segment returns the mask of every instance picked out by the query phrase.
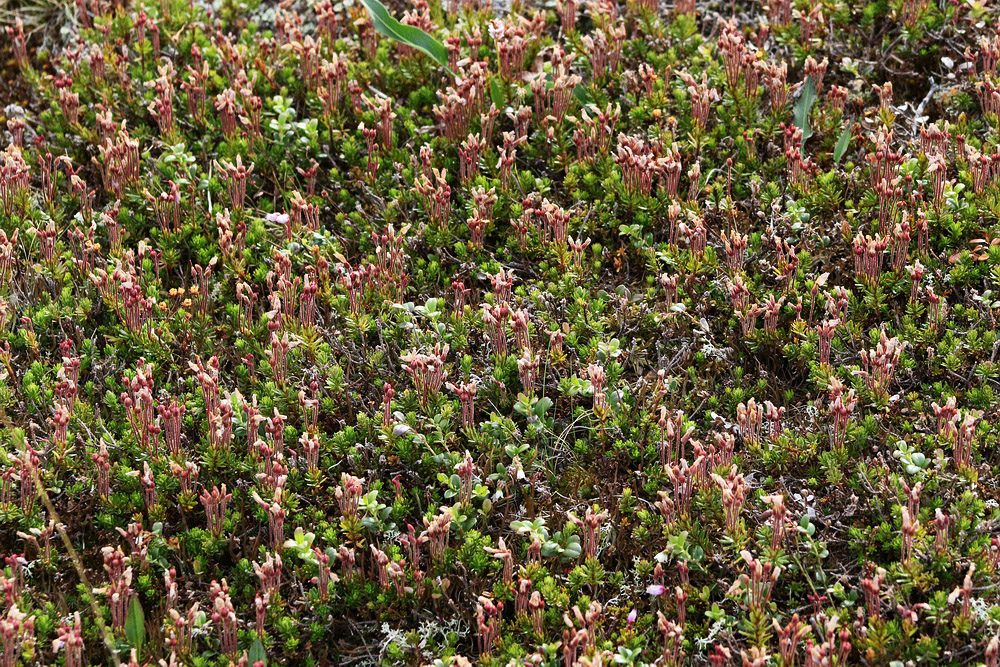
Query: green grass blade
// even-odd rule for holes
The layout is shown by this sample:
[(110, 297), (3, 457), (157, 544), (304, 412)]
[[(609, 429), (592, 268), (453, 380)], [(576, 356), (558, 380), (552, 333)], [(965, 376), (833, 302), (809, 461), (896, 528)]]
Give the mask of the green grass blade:
[(813, 134), (809, 122), (809, 116), (816, 99), (816, 91), (814, 82), (811, 77), (807, 77), (802, 87), (801, 95), (794, 108), (794, 123), (796, 127), (802, 130), (802, 138), (803, 150), (806, 140)]
[(141, 655), (142, 648), (145, 638), (145, 626), (144, 613), (141, 604), (136, 596), (133, 596), (125, 624), (125, 631), (126, 637), (130, 645), (136, 649), (136, 653)]
[(416, 27), (403, 24), (391, 16), (385, 6), (378, 0), (360, 0), (367, 10), (375, 28), (380, 34), (417, 50), (425, 54), (451, 73), (448, 62), (448, 53), (443, 44), (424, 31)]
[(833, 154), (834, 162), (839, 163), (849, 146), (852, 136), (853, 122), (849, 121), (840, 136), (834, 150)]

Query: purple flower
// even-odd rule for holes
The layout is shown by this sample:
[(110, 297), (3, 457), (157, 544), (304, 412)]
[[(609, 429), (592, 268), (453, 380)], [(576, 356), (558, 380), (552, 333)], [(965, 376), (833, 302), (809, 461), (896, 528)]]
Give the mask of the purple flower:
[(627, 617), (627, 622), (628, 626), (632, 626), (635, 622), (637, 618), (637, 610), (633, 608), (630, 612)]
[(647, 594), (656, 597), (661, 595), (665, 593), (666, 589), (665, 585), (657, 584), (653, 584), (648, 586), (646, 590)]
[(286, 213), (273, 212), (266, 215), (265, 219), (269, 222), (273, 222), (278, 223), (284, 225), (289, 221), (289, 215)]

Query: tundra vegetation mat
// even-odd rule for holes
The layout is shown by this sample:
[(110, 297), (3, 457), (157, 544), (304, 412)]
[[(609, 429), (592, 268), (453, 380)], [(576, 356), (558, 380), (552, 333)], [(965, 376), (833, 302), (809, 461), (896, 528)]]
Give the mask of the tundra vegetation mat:
[(1000, 23), (985, 1), (842, 0), (748, 2), (560, 0), (553, 6), (353, 2), (79, 2), (45, 6), (62, 24), (31, 23), (28, 3), (6, 5), (0, 169), (0, 429), (0, 665), (100, 665), (698, 665), (998, 665), (1000, 540), (1000, 365)]

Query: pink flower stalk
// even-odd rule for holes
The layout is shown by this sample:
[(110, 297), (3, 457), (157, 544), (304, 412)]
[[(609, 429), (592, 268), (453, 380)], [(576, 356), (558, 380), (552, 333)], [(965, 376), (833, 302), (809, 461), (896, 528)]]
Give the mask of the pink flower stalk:
[(68, 427), (70, 419), (70, 411), (66, 405), (59, 405), (56, 409), (55, 413), (49, 420), (52, 428), (51, 435), (51, 441), (56, 447), (61, 449), (67, 444), (68, 438)]
[(269, 358), (269, 362), (271, 366), (275, 382), (279, 385), (284, 385), (288, 377), (288, 352), (293, 348), (298, 346), (299, 341), (290, 339), (287, 331), (281, 336), (274, 332), (271, 333), (271, 352)]
[(776, 332), (780, 310), (785, 300), (784, 296), (776, 300), (773, 294), (768, 294), (768, 300), (762, 305), (766, 331), (772, 333)]
[[(97, 165), (101, 168), (102, 179), (105, 190), (117, 198), (121, 198), (124, 194), (126, 187), (138, 182), (140, 173), (140, 159), (139, 140), (131, 138), (123, 122), (112, 139), (111, 133), (115, 131), (115, 126), (111, 126), (108, 131), (109, 136), (97, 147), (101, 158)], [(154, 200), (154, 208), (161, 228), (168, 229), (160, 219), (162, 215), (161, 208)], [(117, 216), (116, 208), (113, 215)], [(175, 226), (179, 229), (179, 223)]]
[(514, 133), (508, 132), (503, 132), (503, 146), (499, 152), (499, 158), (496, 167), (501, 186), (505, 191), (510, 189), (511, 181), (513, 177), (513, 168), (517, 155), (516, 147), (523, 139), (515, 137)]
[(655, 179), (659, 178), (666, 170), (668, 159), (657, 155), (658, 147), (652, 146), (640, 137), (630, 136), (619, 134), (617, 140), (617, 148), (614, 156), (614, 160), (621, 170), (625, 191), (631, 195), (650, 196)]
[(356, 553), (354, 548), (341, 545), (338, 551), (337, 557), (341, 564), (344, 573), (343, 578), (349, 581), (354, 579), (356, 574)]
[(830, 361), (831, 344), (833, 336), (840, 323), (838, 319), (824, 319), (816, 328), (819, 340), (818, 345), (819, 363), (823, 365), (829, 365)]
[(854, 389), (845, 394), (843, 385), (839, 381), (831, 383), (830, 394), (830, 412), (833, 419), (833, 428), (831, 434), (831, 447), (838, 448), (843, 446), (852, 414), (857, 404), (857, 400)]
[(725, 512), (726, 531), (732, 536), (738, 532), (740, 525), (740, 516), (748, 488), (743, 475), (738, 473), (734, 466), (726, 479), (715, 473), (711, 475), (712, 480), (720, 487), (722, 494), (722, 501)]
[(445, 386), (457, 395), (461, 403), (461, 423), (463, 428), (468, 428), (474, 426), (475, 422), (475, 409), (474, 404), (477, 387), (474, 382), (456, 384), (448, 382)]
[(340, 486), (336, 489), (335, 496), (338, 502), (341, 512), (345, 519), (352, 520), (357, 518), (360, 500), (363, 493), (363, 481), (359, 478), (353, 476), (347, 473), (342, 473)]
[(460, 161), (460, 178), (463, 183), (467, 183), (476, 177), (479, 173), (481, 157), (485, 151), (489, 146), (481, 138), (479, 134), (469, 134), (467, 138), (463, 141), (458, 150)]
[(105, 442), (101, 438), (100, 445), (100, 449), (98, 453), (91, 454), (91, 457), (94, 462), (97, 474), (96, 477), (96, 487), (98, 495), (101, 499), (107, 501), (110, 497), (110, 456)]
[(533, 631), (537, 637), (542, 637), (544, 630), (544, 614), (545, 602), (540, 592), (536, 590), (532, 592), (527, 604), (528, 609), (531, 615)]
[(131, 551), (129, 558), (131, 563), (138, 563), (141, 571), (147, 570), (150, 562), (147, 560), (149, 543), (152, 538), (152, 533), (143, 529), (140, 523), (136, 522), (128, 523), (127, 530), (118, 527), (117, 531), (126, 541), (129, 544)]
[(589, 632), (585, 629), (576, 629), (573, 626), (563, 631), (563, 663), (564, 667), (571, 667), (578, 664), (577, 657), (582, 645), (584, 652), (586, 652), (586, 646), (589, 642)]
[(413, 587), (405, 586), (406, 576), (405, 567), (406, 561), (391, 561), (387, 567), (387, 572), (389, 580), (393, 583), (397, 595), (401, 597), (413, 592)]
[(318, 547), (313, 547), (313, 553), (316, 559), (317, 567), (317, 576), (312, 579), (312, 583), (316, 584), (318, 593), (321, 600), (328, 600), (330, 595), (329, 590), (330, 584), (339, 582), (339, 577), (333, 573), (330, 564), (330, 556), (322, 552)]
[(342, 271), (339, 281), (345, 288), (348, 294), (349, 309), (352, 315), (356, 317), (361, 314), (361, 303), (365, 290), (369, 286), (372, 277), (375, 271), (375, 267), (370, 266), (353, 269), (348, 265), (340, 265), (339, 269)]
[[(689, 517), (691, 502), (695, 487), (695, 482), (692, 468), (690, 468), (687, 460), (682, 458), (679, 465), (668, 466), (667, 473), (673, 485), (672, 499), (660, 490), (661, 503), (660, 510), (664, 515), (669, 525), (678, 519)], [(696, 462), (696, 467), (701, 465), (704, 461), (699, 458)]]
[(684, 654), (682, 650), (684, 638), (682, 625), (674, 622), (666, 618), (663, 613), (658, 611), (657, 614), (658, 620), (657, 625), (658, 629), (663, 636), (664, 643), (661, 658), (660, 664), (666, 667), (678, 667), (683, 664), (683, 658)]
[(200, 387), (206, 414), (217, 414), (220, 406), (219, 361), (217, 357), (213, 356), (206, 365), (199, 356), (194, 362), (189, 362), (189, 368), (194, 371)]
[(382, 402), (383, 408), (383, 425), (389, 425), (392, 420), (391, 404), (395, 391), (390, 383), (386, 382), (383, 387), (383, 398)]
[(865, 597), (866, 610), (870, 618), (881, 618), (881, 586), (886, 577), (886, 570), (880, 567), (875, 570), (873, 577), (862, 579), (861, 584)]
[(785, 408), (776, 406), (769, 401), (765, 401), (765, 415), (770, 427), (766, 429), (769, 437), (772, 441), (778, 438), (782, 432), (781, 419), (785, 412)]
[(134, 592), (131, 588), (132, 576), (132, 567), (127, 567), (119, 576), (111, 578), (107, 590), (108, 603), (110, 608), (112, 626), (116, 631), (124, 628), (130, 603)]
[(861, 350), (862, 370), (854, 372), (864, 377), (869, 390), (875, 393), (881, 393), (886, 391), (887, 387), (894, 377), (901, 353), (906, 344), (894, 337), (890, 340), (882, 330), (880, 341), (873, 350)]
[(318, 472), (320, 447), (318, 438), (313, 434), (307, 433), (303, 433), (300, 437), (299, 441), (301, 446), (300, 450), (300, 454), (305, 462), (308, 472), (314, 473)]
[(253, 569), (259, 581), (260, 589), (260, 593), (266, 600), (273, 593), (277, 593), (280, 587), (281, 580), (282, 564), (280, 554), (272, 555), (268, 553), (263, 564), (253, 563)]
[[(9, 238), (5, 230), (0, 230), (0, 288), (6, 289), (15, 273), (16, 256), (15, 252), (18, 242), (19, 230), (14, 229)], [(0, 193), (2, 190), (3, 168), (0, 166)]]
[(19, 610), (18, 606), (12, 603), (8, 606), (6, 615), (0, 618), (0, 667), (14, 667), (19, 664), (21, 655), (26, 646), (33, 645), (35, 638), (34, 615), (29, 616)]
[(904, 480), (902, 483), (902, 487), (907, 503), (907, 508), (911, 516), (916, 517), (919, 515), (920, 503), (920, 495), (923, 487), (922, 483), (917, 483), (911, 488)]
[(943, 554), (947, 551), (949, 527), (955, 522), (954, 518), (940, 508), (936, 508), (935, 513), (935, 519), (930, 522), (935, 530), (935, 536), (934, 549), (937, 554)]
[(928, 287), (926, 291), (928, 303), (928, 321), (932, 329), (936, 329), (940, 324), (943, 317), (947, 309), (947, 304), (943, 297), (937, 295), (932, 287)]
[(748, 245), (748, 237), (734, 230), (731, 237), (726, 232), (722, 232), (722, 237), (725, 254), (725, 259), (727, 268), (733, 275), (741, 271), (745, 262)]
[[(60, 628), (58, 638), (53, 641), (52, 647), (55, 652), (65, 650), (65, 667), (82, 667), (84, 644), (82, 633), (82, 626), (79, 612), (74, 612), (73, 626), (63, 623)], [(0, 635), (4, 634), (5, 628), (0, 630)]]
[(348, 72), (348, 61), (337, 53), (333, 52), (329, 61), (325, 60), (321, 61), (319, 68), (319, 82), (318, 95), (323, 104), (324, 115), (328, 117), (333, 116), (339, 107), (345, 92)]
[(943, 406), (932, 402), (932, 408), (937, 421), (938, 436), (953, 443), (953, 460), (958, 468), (968, 467), (971, 463), (972, 449), (976, 440), (976, 431), (982, 415), (981, 411), (963, 411), (956, 408), (956, 398), (952, 395)]
[(460, 503), (465, 504), (471, 501), (473, 486), (473, 479), (476, 469), (470, 453), (466, 451), (465, 456), (462, 461), (455, 465), (455, 471), (459, 478), (460, 482), (460, 488), (458, 497)]
[(141, 474), (137, 471), (128, 472), (128, 476), (139, 477), (143, 497), (147, 510), (151, 511), (155, 508), (156, 502), (156, 485), (154, 476), (152, 470), (149, 466), (148, 462), (143, 462), (143, 471)]
[(501, 19), (495, 19), (488, 25), (488, 31), (495, 44), (501, 77), (508, 82), (514, 81), (523, 71), (526, 52), (529, 40), (523, 27), (513, 24)]
[(227, 493), (227, 489), (224, 483), (221, 488), (213, 485), (211, 492), (203, 490), (199, 497), (205, 509), (208, 529), (212, 534), (218, 537), (223, 530), (224, 522), (228, 501), (232, 498), (232, 494)]
[(457, 143), (468, 135), (470, 122), (473, 116), (474, 109), (469, 99), (453, 87), (449, 87), (444, 91), (437, 91), (441, 102), (432, 107), (432, 111), (440, 126), (442, 135), (453, 143)]
[(712, 467), (716, 469), (721, 468), (726, 468), (732, 465), (735, 449), (735, 437), (729, 433), (714, 433), (715, 443), (713, 450), (713, 463)]
[[(406, 523), (407, 533), (400, 536), (399, 540), (405, 549), (408, 556), (409, 560), (414, 568), (419, 568), (421, 546), (429, 540), (416, 536), (416, 531), (412, 524)], [(488, 548), (486, 548), (487, 553), (493, 552)]]
[(771, 529), (771, 549), (773, 553), (783, 548), (785, 534), (787, 527), (787, 510), (784, 503), (784, 495), (779, 493), (761, 497), (762, 502), (771, 506), (766, 514), (769, 515), (769, 522)]
[(532, 592), (533, 585), (530, 579), (519, 577), (515, 591), (515, 615), (519, 618), (528, 614), (528, 605)]
[(728, 594), (741, 593), (746, 595), (746, 603), (750, 608), (762, 609), (768, 604), (774, 586), (783, 568), (776, 567), (771, 563), (763, 563), (752, 555), (748, 550), (742, 550), (740, 555), (749, 567), (749, 574), (743, 574), (733, 583)]
[(426, 528), (421, 535), (422, 538), (426, 537), (429, 545), (429, 549), (432, 561), (439, 562), (444, 556), (448, 548), (452, 518), (451, 508), (442, 508), (439, 513), (434, 519), (429, 520), (424, 516), (423, 521)]
[(972, 617), (971, 598), (974, 583), (973, 578), (976, 567), (972, 562), (964, 579), (961, 587), (956, 587), (948, 597), (948, 604), (954, 604), (960, 597), (962, 601), (962, 605), (959, 617), (962, 621), (970, 622)]
[(589, 58), (593, 79), (598, 82), (602, 82), (618, 73), (621, 60), (622, 50), (626, 35), (624, 23), (612, 26), (607, 22), (591, 33), (584, 36), (580, 39)]
[(255, 597), (254, 601), (255, 621), (255, 627), (258, 633), (263, 633), (265, 630), (266, 614), (268, 605), (270, 600), (269, 595), (261, 595), (259, 592)]
[(388, 225), (380, 236), (376, 231), (372, 233), (373, 240), (378, 261), (377, 268), (374, 274), (380, 282), (383, 292), (390, 294), (395, 298), (401, 298), (409, 277), (406, 276), (404, 263), (406, 258), (403, 247), (403, 242), (410, 227), (406, 226), (397, 232), (392, 225)]
[(703, 73), (702, 80), (700, 84), (687, 72), (681, 72), (679, 75), (687, 89), (691, 104), (691, 112), (694, 123), (698, 131), (704, 131), (709, 118), (711, 103), (720, 99), (718, 92), (715, 88), (708, 88), (707, 73)]
[(179, 481), (182, 493), (193, 493), (193, 483), (197, 480), (199, 472), (198, 466), (189, 460), (182, 466), (176, 461), (171, 460), (170, 463), (170, 473)]
[(479, 653), (484, 656), (490, 655), (499, 637), (502, 621), (503, 601), (495, 603), (488, 598), (480, 595), (476, 608), (477, 637)]
[(689, 214), (690, 225), (684, 222), (679, 223), (677, 227), (678, 233), (682, 235), (686, 238), (690, 250), (693, 256), (700, 257), (704, 254), (707, 240), (707, 229), (701, 216)]
[(772, 623), (778, 635), (779, 650), (782, 662), (782, 664), (792, 665), (795, 661), (796, 649), (799, 641), (810, 632), (810, 627), (800, 621), (798, 614), (794, 614), (788, 622), (783, 628), (776, 619), (772, 619)]
[(173, 78), (175, 73), (171, 61), (167, 60), (164, 64), (157, 67), (159, 76), (154, 81), (150, 82), (155, 92), (154, 98), (147, 107), (156, 122), (161, 134), (168, 134), (174, 130), (173, 107), (173, 99), (174, 91)]
[(173, 456), (179, 456), (181, 452), (180, 446), (182, 421), (186, 406), (184, 403), (178, 403), (175, 398), (168, 403), (160, 403), (157, 408), (162, 426), (162, 432), (168, 449)]
[(517, 367), (523, 390), (530, 396), (534, 395), (534, 387), (537, 371), (539, 367), (539, 361), (538, 354), (526, 346), (522, 351), (522, 355), (517, 361)]
[(980, 194), (990, 185), (996, 182), (1000, 175), (1000, 151), (994, 150), (992, 156), (980, 152), (972, 146), (968, 147), (969, 157), (969, 161), (973, 176), (973, 189), (975, 193)]
[[(929, 125), (925, 124), (921, 126), (919, 134), (919, 150), (929, 156), (933, 153), (943, 156), (947, 156), (947, 148), (950, 135), (947, 129), (942, 130), (936, 122)], [(945, 123), (946, 129), (948, 124)]]
[(316, 313), (316, 298), (318, 290), (318, 284), (314, 281), (311, 273), (306, 273), (300, 298), (299, 322), (304, 327), (311, 327), (315, 325)]
[(677, 464), (685, 455), (685, 446), (695, 429), (694, 425), (689, 426), (685, 431), (684, 426), (684, 414), (681, 410), (676, 411), (673, 417), (668, 418), (666, 408), (661, 405), (659, 419), (657, 423), (660, 430), (660, 441), (659, 445), (661, 464), (666, 467)]
[(239, 154), (234, 163), (225, 160), (215, 163), (216, 167), (225, 178), (228, 189), (230, 205), (234, 210), (243, 210), (246, 194), (247, 182), (254, 169), (255, 165), (251, 164), (247, 167), (243, 165), (242, 158)]
[(901, 535), (902, 535), (901, 552), (901, 561), (904, 566), (908, 566), (912, 557), (913, 551), (913, 544), (914, 538), (920, 526), (919, 520), (911, 515), (907, 506), (901, 509), (902, 522)]
[(947, 163), (944, 157), (938, 154), (934, 154), (929, 157), (929, 164), (927, 171), (932, 187), (933, 198), (932, 200), (935, 211), (939, 214), (943, 203), (947, 174)]
[[(208, 63), (202, 60), (199, 67), (187, 66), (188, 80), (182, 81), (180, 85), (186, 94), (186, 102), (189, 118), (195, 123), (199, 125), (204, 122), (206, 107), (206, 92), (210, 74)], [(195, 43), (192, 47), (192, 54), (199, 47)]]
[(413, 377), (413, 381), (423, 406), (427, 407), (438, 394), (447, 374), (444, 367), (449, 351), (449, 346), (437, 344), (429, 354), (410, 352), (402, 357), (404, 370)]
[(60, 88), (57, 82), (58, 96), (58, 100), (66, 122), (70, 125), (79, 125), (80, 98), (78, 94), (70, 90), (68, 86), (72, 86), (72, 79), (68, 79), (68, 84)]
[(21, 69), (28, 67), (29, 63), (23, 23), (20, 16), (14, 16), (14, 26), (7, 26), (5, 29), (9, 39), (16, 64)]
[(220, 584), (213, 580), (210, 586), (210, 594), (212, 602), (212, 608), (211, 619), (217, 630), (222, 653), (231, 658), (235, 657), (238, 653), (237, 636), (237, 617), (229, 593), (229, 586), (224, 578)]
[[(590, 114), (586, 108), (582, 109), (580, 122), (574, 131), (573, 140), (577, 150), (577, 156), (580, 161), (591, 161), (600, 156), (606, 155), (610, 147), (615, 125), (620, 117), (621, 109), (620, 104), (613, 107), (609, 103), (603, 111), (595, 105), (590, 105)], [(680, 162), (676, 163), (678, 178), (679, 176)], [(674, 183), (674, 196), (676, 193), (676, 183)]]
[(134, 378), (123, 377), (123, 384), (127, 391), (122, 393), (120, 399), (126, 409), (126, 413), (136, 442), (146, 451), (156, 456), (157, 447), (160, 428), (156, 422), (155, 417), (154, 402), (152, 393), (154, 388), (152, 364), (147, 364), (144, 358), (140, 358)]
[(281, 549), (284, 539), (284, 531), (283, 527), (285, 516), (285, 512), (280, 503), (283, 495), (282, 486), (278, 486), (274, 489), (272, 501), (264, 501), (256, 491), (252, 491), (252, 498), (264, 509), (268, 516), (269, 524), (269, 530), (272, 548), (277, 551)]
[(594, 512), (594, 508), (588, 506), (584, 518), (582, 519), (578, 517), (572, 511), (567, 514), (568, 519), (575, 525), (583, 529), (583, 549), (586, 558), (596, 558), (600, 528), (603, 523), (609, 516), (607, 511)]
[(748, 445), (753, 446), (759, 446), (761, 442), (761, 436), (764, 413), (764, 407), (757, 404), (753, 397), (746, 404), (740, 403), (737, 407), (737, 419), (741, 436)]
[(866, 159), (870, 166), (869, 178), (871, 187), (877, 190), (882, 183), (889, 184), (898, 183), (899, 168), (904, 159), (902, 153), (892, 150), (890, 145), (893, 140), (892, 134), (880, 129), (875, 139), (875, 150), (867, 155)]
[(222, 130), (227, 139), (233, 138), (238, 130), (237, 117), (237, 110), (236, 92), (232, 88), (228, 88), (216, 97), (214, 104), (219, 114)]
[(503, 563), (503, 580), (506, 585), (512, 583), (513, 577), (513, 554), (506, 546), (502, 537), (500, 537), (496, 548), (486, 547), (485, 551)]

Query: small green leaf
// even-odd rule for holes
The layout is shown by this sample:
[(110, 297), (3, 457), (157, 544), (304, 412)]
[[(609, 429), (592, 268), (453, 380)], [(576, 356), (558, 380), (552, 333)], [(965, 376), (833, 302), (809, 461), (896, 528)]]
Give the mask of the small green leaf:
[(251, 666), (255, 665), (259, 662), (263, 663), (266, 667), (267, 661), (266, 651), (262, 641), (258, 638), (253, 643), (248, 654), (248, 661)]
[(578, 102), (585, 106), (595, 103), (594, 99), (589, 90), (582, 84), (578, 84), (574, 89), (573, 93)]
[(454, 74), (450, 69), (448, 62), (448, 53), (443, 44), (424, 31), (417, 27), (403, 24), (391, 16), (385, 6), (378, 0), (360, 0), (367, 10), (375, 28), (382, 35), (418, 50), (427, 55), (450, 73)]
[(492, 77), (490, 81), (490, 96), (493, 103), (499, 110), (504, 107), (505, 95), (502, 87), (497, 77)]
[(546, 411), (552, 407), (553, 401), (547, 397), (543, 396), (537, 401), (532, 410), (533, 414), (537, 417), (541, 417)]
[(815, 85), (811, 77), (807, 77), (802, 86), (801, 95), (794, 108), (794, 125), (798, 128), (802, 130), (802, 139), (803, 151), (806, 140), (812, 135), (812, 131), (809, 125), (809, 115), (816, 99), (816, 92)]
[(834, 162), (839, 163), (849, 146), (852, 134), (853, 123), (849, 121), (840, 136), (834, 150), (833, 154)]
[(125, 625), (126, 638), (131, 646), (136, 649), (136, 652), (141, 654), (141, 649), (145, 639), (145, 628), (144, 613), (137, 596), (133, 596)]

